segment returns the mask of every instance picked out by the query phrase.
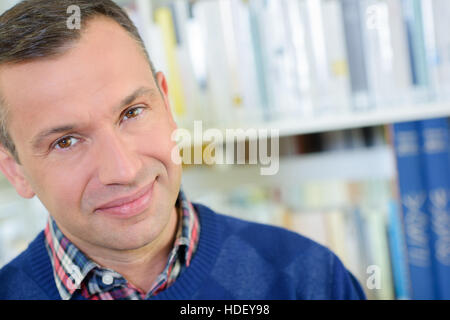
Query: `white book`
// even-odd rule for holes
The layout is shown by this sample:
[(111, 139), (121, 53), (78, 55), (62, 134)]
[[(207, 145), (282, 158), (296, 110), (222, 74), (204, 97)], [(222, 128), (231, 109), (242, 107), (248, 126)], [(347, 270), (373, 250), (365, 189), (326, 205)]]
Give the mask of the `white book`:
[(329, 91), (330, 83), (330, 75), (328, 71), (328, 54), (326, 49), (324, 27), (324, 22), (322, 12), (322, 5), (321, 1), (313, 0), (306, 0), (307, 19), (309, 38), (312, 50), (312, 53), (310, 61), (312, 65), (314, 77), (314, 86), (315, 90), (314, 95), (316, 102), (318, 108), (325, 108), (328, 103), (327, 95)]
[[(389, 249), (387, 227), (387, 218), (390, 195), (389, 182), (378, 180), (371, 180), (364, 183), (362, 187), (364, 191), (362, 206), (362, 212), (364, 220), (365, 230), (370, 249), (369, 259), (367, 267), (369, 271), (372, 270), (371, 274), (377, 277), (371, 284), (377, 286), (370, 291), (375, 292), (378, 299), (382, 299), (389, 300), (394, 298), (394, 294), (393, 281)], [(374, 271), (378, 274), (373, 273)]]
[(328, 55), (325, 42), (324, 23), (324, 19), (322, 9), (322, 2), (315, 0), (306, 0), (301, 5), (301, 10), (302, 18), (305, 22), (306, 29), (307, 43), (308, 44), (306, 50), (308, 54), (311, 71), (311, 91), (314, 103), (313, 114), (321, 114), (325, 110), (330, 108), (331, 101), (330, 94), (330, 74), (328, 68)]
[(261, 50), (262, 60), (262, 67), (264, 71), (266, 95), (271, 116), (278, 119), (286, 117), (292, 117), (301, 112), (300, 94), (298, 89), (295, 65), (295, 57), (291, 40), (289, 28), (287, 28), (286, 19), (283, 8), (283, 1), (275, 0), (269, 0), (265, 1), (255, 1), (251, 3), (251, 8), (255, 17), (259, 31), (259, 39)]
[(308, 55), (308, 59), (310, 67), (311, 91), (314, 103), (314, 107), (313, 114), (320, 115), (330, 115), (337, 114), (348, 111), (351, 104), (351, 87), (342, 9), (339, 0), (327, 0), (323, 1), (311, 0), (307, 0), (302, 2), (298, 2), (300, 7), (301, 18), (304, 22), (306, 35), (306, 44), (305, 51)]
[(325, 213), (326, 223), (328, 232), (329, 242), (330, 249), (337, 255), (347, 268), (350, 264), (346, 246), (346, 229), (345, 212), (337, 209), (333, 209)]
[(387, 202), (384, 208), (376, 208), (372, 209), (366, 208), (365, 212), (366, 224), (367, 229), (366, 230), (370, 243), (372, 251), (372, 258), (370, 266), (375, 266), (375, 270), (379, 270), (379, 286), (375, 291), (378, 299), (389, 300), (393, 300), (394, 295), (391, 266), (389, 254), (389, 250), (386, 225), (386, 218)]
[(244, 116), (245, 116), (243, 98), (243, 93), (240, 74), (239, 70), (242, 70), (242, 65), (239, 64), (239, 59), (237, 44), (237, 33), (241, 33), (243, 30), (236, 29), (234, 25), (235, 21), (233, 17), (233, 6), (231, 0), (218, 0), (221, 18), (220, 21), (223, 33), (223, 37), (225, 48), (225, 56), (228, 68), (230, 99), (231, 97), (230, 106), (233, 110), (233, 126), (238, 127), (244, 125), (245, 121)]
[(125, 9), (129, 15), (130, 18), (135, 24), (148, 52), (154, 66), (157, 71), (162, 71), (167, 77), (168, 71), (167, 60), (166, 60), (161, 31), (159, 27), (154, 23), (152, 13), (153, 15), (153, 8), (151, 2), (143, 0), (135, 0), (125, 7)]
[(291, 230), (300, 234), (308, 238), (313, 240), (322, 245), (328, 247), (329, 245), (329, 237), (324, 213), (319, 211), (310, 210), (306, 211), (300, 211), (292, 212), (289, 217), (289, 222), (287, 227)]
[(394, 68), (393, 77), (396, 84), (396, 90), (397, 94), (392, 97), (395, 104), (403, 104), (409, 101), (412, 88), (412, 78), (409, 58), (407, 34), (403, 17), (401, 0), (385, 0), (388, 6), (389, 16), (389, 23), (391, 34), (391, 43), (394, 56)]
[(442, 98), (450, 98), (450, 33), (448, 27), (448, 23), (450, 15), (450, 5), (449, 1), (443, 0), (435, 0), (431, 1), (427, 0), (422, 2), (422, 8), (424, 25), (427, 33), (425, 39), (428, 58), (428, 65), (430, 72), (432, 84), (435, 89), (437, 94)]
[(327, 88), (327, 92), (321, 94), (327, 98), (324, 102), (325, 112), (334, 114), (338, 114), (349, 111), (351, 101), (351, 88), (347, 54), (345, 44), (345, 35), (343, 21), (342, 9), (339, 0), (327, 0), (322, 2), (323, 28), (325, 47), (325, 52), (327, 60), (328, 81)]
[(361, 4), (364, 17), (363, 28), (363, 37), (366, 48), (365, 52), (367, 57), (366, 64), (368, 72), (368, 80), (370, 93), (374, 103), (379, 107), (385, 107), (393, 105), (399, 102), (397, 97), (400, 92), (404, 92), (410, 82), (408, 78), (409, 72), (407, 64), (408, 60), (408, 56), (406, 50), (406, 36), (401, 18), (400, 3), (396, 0), (391, 1), (383, 0), (363, 0)]
[(295, 109), (295, 114), (302, 117), (303, 119), (312, 117), (314, 113), (315, 99), (314, 95), (313, 78), (314, 72), (310, 58), (311, 53), (310, 51), (311, 45), (310, 38), (308, 38), (308, 22), (305, 18), (306, 12), (306, 8), (304, 2), (300, 1), (296, 1), (282, 0), (282, 5), (286, 29), (289, 36), (289, 44), (291, 48), (293, 57), (292, 60), (293, 64), (292, 69), (292, 78), (294, 89), (297, 93), (299, 107)]
[(242, 90), (241, 92), (245, 123), (259, 123), (264, 120), (263, 113), (264, 109), (263, 104), (265, 102), (262, 93), (265, 89), (258, 78), (256, 56), (254, 39), (252, 33), (250, 17), (249, 4), (241, 0), (229, 0), (231, 7), (232, 24), (235, 40), (236, 52), (236, 57), (237, 61), (235, 70), (238, 81)]
[(199, 22), (193, 18), (190, 11), (190, 4), (185, 1), (175, 1), (173, 4), (175, 18), (179, 27), (177, 28), (179, 39), (179, 43), (177, 47), (177, 57), (179, 62), (180, 74), (182, 81), (184, 95), (186, 102), (186, 115), (185, 120), (182, 126), (193, 131), (193, 125), (195, 120), (201, 120), (205, 122), (206, 126), (212, 125), (211, 113), (208, 111), (210, 106), (207, 102), (206, 83), (206, 74), (205, 51), (204, 45), (202, 41)]
[(345, 219), (345, 241), (347, 257), (347, 267), (358, 280), (363, 284), (364, 284), (367, 279), (366, 267), (364, 264), (364, 257), (362, 253), (363, 249), (363, 244), (360, 240), (358, 226), (355, 220), (355, 215), (346, 210)]
[(206, 72), (207, 76), (206, 87), (207, 85), (209, 112), (212, 114), (215, 121), (214, 125), (218, 127), (225, 127), (231, 125), (234, 119), (233, 101), (230, 84), (230, 69), (228, 65), (226, 43), (223, 29), (221, 21), (222, 20), (220, 4), (218, 1), (200, 1), (193, 4), (193, 15), (200, 25), (201, 37), (203, 41), (206, 64)]
[(341, 180), (329, 180), (324, 185), (326, 198), (325, 196), (323, 200), (323, 204), (328, 210), (326, 217), (327, 226), (329, 231), (330, 247), (338, 256), (349, 270), (361, 281), (365, 280), (365, 269), (362, 261), (361, 250), (361, 243), (359, 243), (357, 227), (352, 214), (349, 211), (349, 196), (346, 182)]
[(326, 213), (323, 207), (323, 200), (325, 193), (325, 191), (323, 183), (316, 181), (308, 181), (299, 186), (299, 197), (303, 198), (302, 207), (297, 210), (292, 216), (291, 223), (293, 230), (327, 247), (330, 247), (330, 237), (327, 226), (326, 217)]

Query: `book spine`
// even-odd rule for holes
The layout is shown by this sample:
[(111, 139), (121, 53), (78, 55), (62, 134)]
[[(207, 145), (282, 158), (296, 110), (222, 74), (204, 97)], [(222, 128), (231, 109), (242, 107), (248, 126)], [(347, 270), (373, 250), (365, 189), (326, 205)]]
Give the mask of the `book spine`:
[(375, 298), (385, 300), (394, 298), (394, 286), (392, 276), (391, 262), (389, 254), (387, 226), (388, 204), (390, 195), (387, 181), (382, 180), (372, 179), (360, 183), (361, 193), (360, 208), (364, 234), (368, 246), (366, 250), (367, 256), (366, 272), (370, 275), (373, 270), (377, 270), (376, 276), (367, 278), (367, 287)]
[(385, 208), (371, 208), (367, 207), (363, 208), (365, 227), (365, 234), (368, 239), (370, 247), (369, 265), (367, 265), (367, 268), (374, 266), (378, 267), (380, 271), (380, 279), (376, 286), (369, 288), (373, 290), (377, 299), (386, 300), (390, 300), (394, 298), (392, 277), (391, 263), (389, 255), (388, 242), (386, 231), (386, 223), (385, 218), (386, 212)]
[(450, 14), (450, 3), (446, 0), (434, 0), (426, 3), (432, 6), (429, 15), (432, 19), (433, 36), (429, 35), (427, 36), (433, 40), (434, 40), (430, 59), (429, 63), (433, 78), (433, 84), (439, 96), (448, 99), (450, 95), (450, 34), (448, 31), (448, 18)]
[(345, 38), (342, 7), (338, 0), (324, 1), (322, 7), (326, 51), (327, 59), (327, 71), (330, 76), (330, 85), (328, 90), (330, 98), (327, 101), (326, 106), (331, 105), (331, 110), (323, 110), (326, 112), (336, 113), (349, 111), (351, 92), (347, 53), (345, 45)]
[(392, 200), (389, 202), (388, 225), (389, 244), (392, 264), (392, 271), (393, 275), (396, 299), (403, 300), (411, 299), (411, 289), (409, 279), (409, 275), (407, 267), (407, 262), (406, 245), (404, 239), (404, 231), (399, 209), (396, 201)]
[(353, 109), (363, 109), (369, 107), (369, 99), (368, 92), (369, 88), (368, 81), (366, 63), (366, 55), (363, 36), (362, 27), (363, 22), (361, 8), (361, 4), (359, 0), (341, 0), (344, 24), (345, 40), (349, 65), (353, 104)]
[(332, 251), (336, 254), (347, 267), (349, 266), (347, 251), (345, 245), (345, 231), (346, 227), (345, 222), (344, 211), (336, 210), (328, 210), (325, 214), (325, 222), (329, 239), (328, 245)]
[(241, 78), (239, 75), (239, 70), (241, 67), (238, 63), (238, 51), (236, 29), (232, 26), (234, 25), (233, 12), (233, 7), (231, 1), (220, 1), (219, 4), (221, 27), (223, 35), (224, 57), (228, 70), (229, 102), (229, 108), (231, 108), (234, 115), (233, 122), (236, 126), (243, 125), (247, 122), (250, 122), (249, 119), (244, 120), (243, 90), (241, 82)]
[(403, 103), (408, 100), (412, 84), (411, 77), (411, 73), (409, 61), (407, 36), (405, 26), (401, 18), (402, 16), (402, 8), (400, 0), (387, 0), (387, 2), (389, 13), (389, 25), (391, 32), (391, 42), (393, 53), (393, 57), (394, 61), (393, 66), (394, 70), (392, 75), (396, 84), (395, 102)]
[(178, 120), (185, 115), (185, 104), (182, 86), (180, 70), (177, 57), (177, 44), (176, 33), (172, 11), (169, 7), (161, 7), (154, 10), (155, 22), (161, 27), (163, 38), (163, 44), (165, 49), (168, 65), (168, 81), (170, 89), (169, 95), (176, 120)]
[(201, 27), (202, 38), (204, 39), (204, 49), (206, 65), (207, 85), (209, 112), (213, 114), (214, 122), (214, 126), (225, 127), (234, 124), (236, 114), (232, 97), (230, 69), (223, 26), (222, 9), (218, 1), (200, 1), (193, 4), (193, 15)]
[(249, 3), (239, 0), (230, 0), (235, 38), (236, 44), (236, 52), (238, 63), (236, 72), (240, 84), (242, 88), (242, 97), (243, 101), (244, 117), (247, 122), (260, 124), (263, 120), (263, 99), (260, 93), (264, 90), (257, 75), (256, 60), (256, 50), (252, 36), (252, 32), (250, 20)]
[(250, 20), (252, 35), (254, 41), (256, 62), (258, 73), (258, 78), (260, 82), (260, 87), (263, 88), (262, 94), (263, 96), (263, 118), (268, 121), (272, 120), (276, 117), (277, 111), (277, 106), (282, 105), (285, 99), (284, 94), (285, 90), (282, 88), (283, 94), (277, 95), (284, 98), (277, 101), (274, 87), (270, 84), (275, 81), (279, 81), (279, 77), (281, 72), (279, 57), (277, 55), (277, 49), (280, 42), (280, 24), (274, 23), (274, 19), (270, 17), (275, 13), (272, 7), (273, 3), (270, 1), (250, 1)]
[(427, 90), (430, 82), (427, 63), (427, 54), (425, 44), (423, 18), (421, 0), (402, 0), (402, 9), (407, 35), (409, 56), (412, 78), (414, 100), (419, 101), (427, 100), (428, 95)]
[(297, 96), (298, 100), (292, 103), (293, 110), (291, 114), (304, 117), (311, 117), (314, 113), (314, 108), (316, 104), (314, 100), (315, 89), (313, 83), (313, 76), (315, 73), (312, 69), (310, 54), (311, 56), (310, 44), (313, 42), (308, 38), (309, 22), (307, 18), (306, 2), (285, 0), (281, 1), (285, 28), (288, 34), (288, 47), (292, 53), (291, 56), (291, 62), (289, 62), (291, 71), (290, 76), (292, 85), (292, 89), (295, 93), (293, 97)]
[[(177, 124), (183, 127), (193, 130), (193, 122), (198, 119), (202, 119), (207, 125), (209, 124), (204, 107), (205, 102), (201, 100), (203, 93), (200, 86), (201, 80), (199, 80), (201, 69), (196, 62), (199, 60), (192, 57), (203, 57), (202, 52), (203, 47), (194, 43), (195, 33), (195, 26), (194, 19), (191, 19), (189, 2), (181, 1), (175, 1), (172, 6), (173, 10), (174, 21), (176, 21), (177, 47), (177, 56), (181, 80), (183, 85), (182, 87), (185, 100), (185, 105), (186, 113), (182, 122)], [(202, 40), (197, 38), (197, 44)]]
[(433, 265), (435, 269), (437, 298), (442, 299), (450, 299), (450, 203), (449, 199), (450, 181), (450, 154), (449, 128), (447, 118), (439, 118), (420, 121), (421, 145), (427, 189), (428, 193), (427, 206), (431, 219), (431, 227), (432, 253)]
[(430, 241), (430, 219), (426, 209), (426, 196), (427, 194), (422, 169), (422, 164), (420, 154), (420, 145), (418, 127), (418, 122), (406, 122), (393, 124), (394, 146), (397, 164), (397, 170), (400, 200), (401, 200), (408, 259), (408, 263), (413, 299), (435, 299), (434, 288)]
[[(321, 1), (308, 0), (304, 2), (303, 10), (306, 23), (306, 31), (310, 48), (308, 48), (309, 54), (309, 61), (311, 69), (312, 81), (312, 92), (315, 104), (314, 109), (314, 113), (319, 114), (321, 110), (329, 107), (328, 98), (330, 95), (330, 75), (328, 71), (328, 63), (324, 26), (322, 7)], [(325, 91), (327, 94), (323, 94)]]
[(407, 51), (402, 47), (406, 45), (406, 40), (402, 23), (398, 22), (398, 14), (400, 13), (399, 2), (393, 1), (363, 0), (361, 4), (364, 13), (363, 36), (366, 47), (368, 79), (370, 94), (371, 98), (377, 106), (385, 106), (392, 105), (399, 102), (398, 96), (404, 92), (410, 82), (408, 80), (409, 72), (407, 62)]
[(270, 83), (277, 83), (277, 86), (270, 85), (266, 87), (269, 104), (271, 111), (271, 116), (276, 119), (283, 118), (301, 113), (301, 97), (298, 85), (297, 75), (295, 65), (295, 55), (291, 39), (291, 29), (287, 27), (289, 19), (285, 16), (286, 1), (266, 1), (264, 2), (257, 2), (256, 13), (258, 17), (259, 27), (262, 37), (260, 38), (262, 46), (261, 46), (264, 58), (263, 67), (267, 79), (270, 79)]
[(253, 46), (255, 50), (254, 53), (258, 86), (260, 90), (260, 97), (262, 113), (262, 119), (265, 121), (271, 121), (271, 110), (269, 88), (269, 80), (265, 71), (265, 62), (267, 55), (264, 50), (264, 35), (261, 31), (260, 11), (263, 10), (261, 3), (253, 1), (249, 3), (249, 17), (251, 37)]
[(168, 72), (165, 49), (161, 45), (155, 46), (154, 43), (161, 44), (163, 43), (162, 31), (158, 25), (154, 23), (153, 16), (153, 11), (152, 4), (144, 0), (134, 0), (121, 6), (125, 10), (129, 17), (135, 25), (140, 35), (149, 54), (151, 60), (156, 70), (164, 72), (167, 76)]

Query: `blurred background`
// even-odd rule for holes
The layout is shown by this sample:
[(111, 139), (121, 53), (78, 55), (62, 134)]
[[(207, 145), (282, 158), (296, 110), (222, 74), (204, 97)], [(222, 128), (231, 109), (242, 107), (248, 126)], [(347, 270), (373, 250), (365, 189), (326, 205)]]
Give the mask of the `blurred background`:
[[(361, 283), (369, 299), (450, 299), (450, 151), (449, 134), (450, 98), (450, 0), (117, 0), (127, 11), (139, 29), (156, 69), (163, 71), (168, 79), (172, 107), (178, 126), (193, 131), (194, 120), (202, 120), (203, 129), (217, 128), (223, 132), (228, 128), (279, 129), (279, 172), (267, 177), (260, 174), (260, 166), (245, 159), (244, 164), (185, 165), (182, 186), (190, 200), (208, 205), (218, 212), (250, 220), (284, 227), (307, 236), (332, 249)], [(45, 227), (47, 212), (38, 199), (22, 200), (0, 174), (0, 267), (17, 255)], [(196, 139), (182, 146), (184, 152), (204, 151), (206, 142)], [(241, 144), (249, 150), (250, 137), (244, 141), (224, 141), (234, 148)], [(1, 13), (18, 1), (0, 1)]]

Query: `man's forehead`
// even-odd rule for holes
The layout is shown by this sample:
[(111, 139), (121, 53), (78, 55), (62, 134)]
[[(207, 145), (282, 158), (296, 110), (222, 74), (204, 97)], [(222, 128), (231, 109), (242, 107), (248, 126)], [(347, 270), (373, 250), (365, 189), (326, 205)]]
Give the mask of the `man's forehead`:
[(47, 58), (2, 67), (0, 71), (0, 87), (5, 99), (11, 107), (12, 118), (17, 111), (23, 111), (41, 116), (52, 109), (59, 108), (67, 108), (73, 111), (85, 105), (111, 104), (123, 98), (136, 88), (137, 83), (146, 83), (150, 86), (154, 86), (151, 70), (140, 47), (128, 33), (115, 22), (109, 19), (94, 19), (87, 25), (82, 37), (72, 49), (57, 57)]
[[(84, 80), (100, 77), (104, 74), (115, 75), (124, 77), (128, 75), (124, 71), (132, 69), (134, 63), (142, 59), (141, 63), (147, 64), (147, 60), (140, 47), (132, 37), (116, 22), (109, 18), (98, 16), (90, 20), (83, 28), (81, 37), (78, 41), (66, 44), (69, 48), (59, 55), (41, 58), (0, 67), (0, 84), (8, 100), (14, 97), (20, 96), (25, 92), (35, 89), (36, 93), (48, 93), (56, 95), (63, 92), (64, 88), (78, 85), (82, 86)], [(54, 90), (42, 90), (42, 87)]]

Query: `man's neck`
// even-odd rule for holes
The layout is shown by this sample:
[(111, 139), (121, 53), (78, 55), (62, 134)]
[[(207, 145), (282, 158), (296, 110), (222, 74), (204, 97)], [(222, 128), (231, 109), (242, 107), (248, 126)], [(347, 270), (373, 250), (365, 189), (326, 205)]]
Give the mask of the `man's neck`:
[(94, 261), (101, 266), (115, 271), (121, 274), (125, 279), (143, 292), (147, 293), (151, 288), (156, 278), (164, 269), (167, 263), (168, 257), (173, 247), (177, 231), (179, 220), (177, 209), (174, 206), (168, 222), (160, 234), (155, 240), (141, 248), (130, 250), (119, 250), (101, 249), (103, 250), (94, 249), (88, 245), (80, 243), (76, 244), (78, 248), (86, 254)]

